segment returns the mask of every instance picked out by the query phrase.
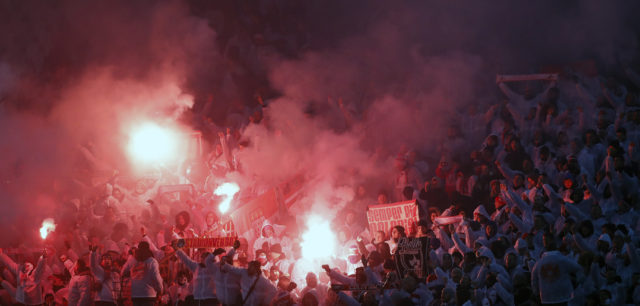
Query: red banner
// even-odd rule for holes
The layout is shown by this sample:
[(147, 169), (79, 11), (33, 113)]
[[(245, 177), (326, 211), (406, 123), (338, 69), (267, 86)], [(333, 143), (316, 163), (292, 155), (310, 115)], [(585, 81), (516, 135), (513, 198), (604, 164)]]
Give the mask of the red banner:
[(417, 201), (413, 200), (411, 201), (399, 202), (390, 204), (369, 206), (367, 210), (367, 217), (370, 231), (372, 234), (378, 231), (383, 231), (387, 234), (393, 226), (399, 225), (404, 227), (408, 231), (411, 227), (413, 223), (417, 223), (419, 220)]
[(216, 238), (188, 238), (184, 239), (185, 241), (185, 248), (221, 248), (233, 246), (234, 243), (237, 239), (237, 237), (220, 237)]

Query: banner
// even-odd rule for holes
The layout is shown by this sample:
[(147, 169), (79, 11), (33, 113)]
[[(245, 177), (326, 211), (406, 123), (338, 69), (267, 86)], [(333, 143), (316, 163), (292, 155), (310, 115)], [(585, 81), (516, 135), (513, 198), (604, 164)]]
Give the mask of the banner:
[(507, 82), (528, 81), (535, 80), (554, 81), (558, 81), (558, 73), (550, 73), (548, 74), (538, 74), (516, 75), (497, 75), (496, 80), (498, 82)]
[(463, 216), (461, 215), (458, 215), (454, 216), (440, 216), (435, 218), (433, 222), (434, 224), (439, 226), (441, 225), (445, 225), (459, 223), (463, 221)]
[(184, 201), (188, 199), (192, 199), (196, 194), (194, 184), (180, 184), (178, 185), (163, 185), (159, 187), (157, 193), (161, 196), (165, 196), (169, 200), (173, 200)]
[(278, 189), (282, 197), (281, 200), (284, 207), (289, 208), (298, 200), (302, 197), (303, 193), (303, 189), (305, 181), (305, 177), (301, 174), (300, 174), (278, 185)]
[(408, 232), (411, 228), (412, 224), (419, 222), (418, 206), (415, 200), (410, 201), (400, 202), (390, 204), (369, 206), (367, 210), (367, 218), (370, 231), (373, 236), (376, 231), (383, 231), (386, 233), (394, 226), (399, 225), (404, 227)]
[(397, 269), (401, 279), (405, 277), (409, 273), (414, 273), (419, 278), (424, 278), (427, 276), (428, 258), (427, 248), (430, 242), (428, 237), (412, 238), (404, 237), (399, 240), (395, 256)]
[(230, 214), (230, 217), (234, 225), (236, 233), (241, 235), (253, 229), (257, 229), (259, 230), (264, 220), (269, 219), (277, 213), (279, 206), (277, 201), (278, 197), (276, 188), (273, 188), (240, 207)]
[(218, 237), (216, 238), (185, 238), (184, 241), (185, 243), (184, 248), (220, 248), (231, 247), (238, 238), (236, 237)]

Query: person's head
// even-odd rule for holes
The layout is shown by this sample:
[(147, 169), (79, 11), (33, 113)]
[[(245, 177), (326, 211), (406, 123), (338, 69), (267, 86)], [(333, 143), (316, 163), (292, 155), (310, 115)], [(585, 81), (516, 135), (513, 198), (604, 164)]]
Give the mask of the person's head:
[(114, 225), (113, 230), (111, 235), (111, 239), (114, 241), (119, 241), (126, 237), (128, 231), (128, 227), (125, 223), (119, 222)]
[(487, 147), (494, 148), (498, 145), (498, 140), (499, 140), (497, 135), (489, 135), (491, 136), (487, 137), (486, 142)]
[[(200, 263), (203, 265), (201, 266), (205, 266), (205, 263), (207, 258), (211, 253), (203, 250), (203, 251), (200, 252)], [(224, 253), (223, 252), (220, 256), (222, 257), (226, 254)]]
[(593, 145), (597, 142), (597, 135), (595, 131), (593, 130), (587, 130), (589, 131), (585, 132), (585, 145), (589, 147), (590, 147)]
[(611, 300), (612, 296), (610, 291), (606, 289), (602, 289), (598, 291), (598, 304), (601, 305), (611, 305)]
[(268, 258), (264, 250), (261, 249), (256, 251), (256, 261), (262, 266), (266, 265), (268, 262)]
[(440, 212), (435, 208), (431, 208), (430, 207), (429, 212), (430, 221), (433, 223), (436, 217), (437, 218), (440, 214)]
[(33, 271), (34, 267), (34, 265), (30, 262), (24, 262), (24, 264), (22, 266), (22, 272), (25, 274), (29, 274)]
[(388, 202), (388, 197), (385, 192), (379, 192), (377, 198), (377, 203), (380, 204), (387, 204)]
[(385, 241), (386, 240), (385, 233), (384, 231), (380, 231), (380, 230), (376, 232), (374, 236), (374, 240), (376, 243), (380, 243)]
[(416, 228), (417, 229), (416, 236), (418, 238), (422, 237), (426, 237), (429, 231), (430, 231), (427, 223), (425, 222), (427, 221), (419, 221)]
[(78, 259), (75, 266), (75, 274), (77, 275), (82, 273), (86, 273), (90, 271), (90, 269), (84, 259)]
[(491, 221), (489, 222), (488, 222), (485, 228), (485, 232), (487, 236), (487, 238), (491, 238), (495, 236), (497, 233), (497, 226), (495, 222)]
[(404, 201), (408, 201), (413, 199), (414, 189), (412, 186), (405, 186), (402, 191), (403, 199)]
[[(573, 203), (577, 204), (581, 202), (584, 198), (584, 192), (582, 188), (576, 188), (571, 191), (570, 198), (573, 202)], [(594, 204), (593, 206), (595, 206)]]
[(534, 216), (534, 227), (536, 230), (540, 230), (544, 228), (547, 224), (545, 220), (543, 215), (539, 214), (538, 214)]
[(358, 267), (357, 269), (356, 267), (355, 276), (356, 282), (359, 284), (365, 284), (367, 281), (367, 277), (365, 273), (365, 271), (363, 267)]
[(391, 231), (391, 238), (395, 241), (396, 241), (403, 237), (406, 237), (406, 235), (404, 227), (397, 225), (398, 226), (394, 226)]
[(355, 223), (355, 213), (351, 210), (346, 210), (345, 214), (345, 218), (346, 224), (353, 224), (354, 221)]
[(175, 218), (175, 222), (176, 228), (180, 229), (181, 230), (185, 230), (189, 224), (190, 220), (190, 216), (188, 212), (186, 211), (181, 211), (181, 212), (177, 214)]
[(179, 286), (183, 286), (187, 284), (188, 282), (188, 275), (189, 275), (188, 271), (184, 270), (180, 270), (182, 271), (179, 271), (176, 277), (176, 280)]
[(110, 254), (107, 253), (102, 255), (100, 264), (102, 268), (106, 270), (110, 270), (112, 266), (113, 262), (113, 260)]
[(616, 130), (616, 139), (621, 142), (622, 142), (626, 141), (627, 137), (627, 133), (625, 128), (623, 127), (621, 127)]
[(558, 99), (560, 94), (559, 89), (556, 87), (551, 87), (547, 92), (546, 98), (548, 103), (554, 105)]
[(211, 226), (215, 224), (218, 220), (218, 216), (213, 212), (208, 212), (210, 213), (207, 213), (205, 221), (206, 221), (207, 226)]
[(442, 265), (443, 269), (447, 270), (453, 267), (453, 260), (452, 256), (448, 253), (444, 253), (442, 256)]
[(505, 267), (509, 270), (510, 270), (516, 267), (518, 263), (518, 258), (516, 254), (512, 252), (509, 252), (505, 257)]
[(601, 216), (602, 218), (602, 210), (600, 206), (596, 204), (592, 205), (591, 204), (590, 214), (591, 218), (595, 220), (600, 218)]
[(519, 151), (520, 145), (518, 140), (516, 139), (512, 139), (509, 143), (509, 148), (512, 152), (516, 152)]
[(318, 284), (318, 279), (316, 274), (312, 272), (308, 272), (305, 279), (306, 281), (307, 286), (310, 288), (316, 288)]
[(261, 265), (259, 261), (252, 261), (248, 263), (248, 265), (247, 272), (249, 276), (253, 276), (260, 275), (261, 273)]
[(269, 270), (269, 280), (274, 281), (274, 282), (279, 280), (281, 274), (277, 266), (271, 266), (271, 268)]
[(553, 251), (557, 249), (557, 244), (555, 238), (555, 237), (552, 233), (548, 233), (548, 232), (543, 234), (543, 244), (544, 248), (548, 251)]
[(441, 297), (441, 301), (442, 299), (443, 303), (449, 303), (454, 301), (455, 299), (455, 292), (453, 288), (449, 287), (444, 287), (442, 290)]
[(135, 258), (138, 262), (142, 262), (153, 256), (149, 243), (145, 241), (141, 241), (138, 245), (137, 249), (135, 251), (135, 255), (134, 253)]
[(598, 240), (596, 245), (599, 252), (605, 253), (609, 251), (611, 246), (611, 240), (609, 235), (607, 234), (603, 234)]
[(523, 175), (519, 173), (514, 176), (513, 181), (514, 188), (518, 189), (519, 188), (523, 186), (524, 182), (524, 177)]
[(461, 269), (457, 267), (453, 267), (455, 268), (451, 269), (450, 275), (453, 282), (456, 283), (460, 283), (460, 282), (462, 278), (463, 274)]
[(565, 131), (561, 130), (562, 131), (559, 131), (555, 140), (558, 145), (559, 146), (563, 146), (569, 143), (569, 139), (567, 134)]

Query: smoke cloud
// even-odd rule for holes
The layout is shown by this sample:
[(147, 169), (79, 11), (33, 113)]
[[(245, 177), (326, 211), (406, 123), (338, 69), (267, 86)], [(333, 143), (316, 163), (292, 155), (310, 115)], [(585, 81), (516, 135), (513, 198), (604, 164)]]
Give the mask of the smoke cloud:
[[(426, 160), (437, 160), (448, 127), (458, 125), (468, 106), (474, 104), (483, 109), (500, 101), (494, 85), (495, 73), (535, 73), (544, 65), (557, 65), (594, 58), (603, 73), (635, 63), (638, 46), (637, 4), (621, 1), (540, 1), (524, 3), (502, 0), (488, 4), (469, 1), (443, 2), (405, 1), (309, 1), (291, 17), (307, 32), (307, 47), (287, 55), (270, 52), (253, 57), (270, 86), (282, 94), (265, 108), (265, 124), (247, 126), (242, 135), (251, 144), (237, 155), (248, 178), (257, 180), (263, 185), (273, 185), (301, 172), (316, 178), (306, 201), (323, 209), (328, 201), (337, 210), (354, 196), (349, 186), (366, 184), (370, 194), (390, 184), (394, 156), (408, 148), (418, 150)], [(210, 113), (223, 119), (240, 104), (255, 107), (242, 87), (225, 86), (225, 75), (231, 70), (217, 42), (216, 26), (229, 17), (213, 9), (208, 1), (98, 1), (80, 2), (67, 0), (54, 2), (0, 1), (0, 104), (0, 124), (5, 134), (0, 145), (1, 195), (0, 222), (14, 225), (14, 233), (37, 227), (44, 217), (52, 216), (70, 188), (61, 182), (72, 175), (80, 144), (92, 143), (98, 158), (105, 161), (105, 169), (128, 167), (123, 151), (128, 126), (146, 118), (164, 123), (177, 122), (186, 130), (197, 121), (197, 113), (207, 95), (218, 96)], [(480, 140), (468, 142), (468, 147), (476, 146)], [(340, 109), (341, 100), (347, 115)]]

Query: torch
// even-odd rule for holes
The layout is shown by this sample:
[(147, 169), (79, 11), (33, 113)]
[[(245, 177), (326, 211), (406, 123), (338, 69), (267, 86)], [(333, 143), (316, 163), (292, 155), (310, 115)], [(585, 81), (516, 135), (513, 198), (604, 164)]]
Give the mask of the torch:
[(46, 239), (51, 232), (55, 231), (56, 225), (54, 219), (50, 218), (46, 218), (42, 223), (42, 225), (39, 231), (40, 231), (40, 235), (43, 240), (47, 240)]
[(218, 207), (220, 212), (224, 214), (229, 210), (231, 201), (235, 195), (239, 190), (239, 186), (235, 183), (224, 183), (217, 188), (214, 192), (214, 194), (223, 197), (222, 201)]
[(176, 159), (178, 154), (179, 136), (177, 132), (169, 128), (160, 126), (154, 123), (148, 122), (136, 127), (131, 133), (128, 146), (128, 151), (131, 157), (138, 163), (165, 163)]
[(301, 236), (302, 240), (301, 245), (302, 253), (302, 257), (310, 260), (319, 259), (327, 259), (335, 256), (336, 244), (337, 239), (331, 228), (329, 221), (318, 215), (313, 215), (308, 218), (306, 225), (307, 225), (307, 230)]

